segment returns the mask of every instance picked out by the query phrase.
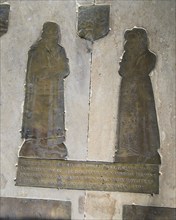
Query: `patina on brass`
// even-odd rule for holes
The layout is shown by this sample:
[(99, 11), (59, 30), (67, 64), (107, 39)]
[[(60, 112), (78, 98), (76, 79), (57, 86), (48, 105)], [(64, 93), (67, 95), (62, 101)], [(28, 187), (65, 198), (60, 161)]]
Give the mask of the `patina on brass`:
[(0, 37), (6, 33), (7, 33), (8, 29), (9, 17), (10, 5), (8, 4), (0, 4)]
[(120, 191), (125, 192), (148, 193), (158, 193), (159, 177), (159, 170), (158, 165), (152, 164), (147, 165), (145, 164), (133, 164), (115, 163), (84, 161), (77, 161), (55, 160), (34, 159), (30, 158), (19, 158), (18, 168), (17, 172), (16, 185), (19, 186), (47, 187), (65, 189), (80, 189), (106, 191)]
[(79, 7), (78, 12), (78, 35), (82, 38), (92, 41), (99, 39), (107, 35), (109, 31), (109, 22), (110, 6), (108, 5), (93, 5), (91, 6), (83, 6)]
[(126, 31), (124, 37), (125, 37), (124, 52), (120, 66), (119, 73), (122, 78), (120, 91), (119, 104), (119, 116), (118, 139), (117, 150), (115, 160), (116, 162), (154, 164), (160, 164), (160, 157), (157, 151), (160, 148), (159, 133), (154, 98), (151, 81), (149, 74), (154, 69), (156, 62), (156, 56), (148, 48), (148, 40), (146, 31), (143, 28), (135, 28)]
[[(62, 57), (60, 63), (56, 58), (50, 66), (49, 60), (57, 55), (56, 51), (46, 44), (43, 37), (32, 49), (30, 57), (34, 54), (34, 65), (29, 58), (28, 67), (27, 82), (22, 134), (22, 137), (26, 138), (23, 146), (25, 146), (23, 155), (20, 151), (20, 157), (18, 163), (16, 183), (17, 186), (46, 187), (64, 189), (69, 189), (109, 191), (116, 191), (140, 193), (159, 193), (159, 167), (160, 159), (157, 150), (159, 147), (159, 135), (153, 93), (149, 74), (155, 66), (156, 56), (148, 50), (147, 35), (144, 29), (134, 28), (134, 29), (126, 31), (125, 36), (126, 41), (124, 54), (119, 72), (122, 77), (119, 113), (119, 140), (118, 151), (116, 155), (114, 163), (102, 162), (61, 160), (55, 148), (53, 149), (49, 141), (51, 140), (55, 143), (58, 139), (58, 149), (64, 140), (64, 120), (57, 121), (60, 116), (63, 116), (64, 105), (63, 100), (63, 79), (68, 73), (68, 64), (65, 53), (59, 52), (59, 56)], [(61, 133), (55, 133), (55, 126), (61, 125)], [(59, 84), (55, 77), (55, 73), (59, 73)], [(57, 116), (53, 118), (53, 110), (55, 110)], [(52, 87), (55, 89), (56, 93), (51, 92)], [(59, 51), (63, 51), (63, 48), (58, 47)], [(38, 51), (43, 56), (38, 56)], [(44, 59), (47, 55), (48, 52), (48, 59)], [(55, 102), (55, 96), (58, 101), (60, 102)], [(61, 106), (61, 111), (57, 111)], [(52, 157), (52, 161), (47, 159)], [(57, 153), (52, 155), (53, 151)], [(55, 81), (51, 81), (54, 77)], [(49, 106), (48, 101), (51, 101)], [(34, 51), (36, 50), (36, 57)]]
[(19, 152), (19, 156), (28, 157), (53, 159), (54, 158), (65, 158), (67, 155), (67, 150), (64, 144), (65, 137), (64, 104), (64, 78), (68, 77), (69, 71), (68, 60), (64, 48), (59, 45), (60, 41), (60, 30), (58, 25), (53, 22), (46, 22), (43, 26), (43, 31), (41, 37), (31, 48), (28, 55), (28, 59), (25, 90), (25, 98), (22, 129), (22, 136), (25, 140)]
[(53, 219), (61, 220), (68, 219), (66, 220), (71, 220), (71, 202), (67, 201), (47, 200), (33, 199), (15, 198), (5, 197), (1, 197), (0, 200), (0, 219), (17, 220), (30, 220), (34, 219), (41, 220), (55, 220)]
[(123, 220), (175, 220), (176, 218), (176, 208), (160, 207), (145, 206), (129, 205), (124, 205), (123, 208)]

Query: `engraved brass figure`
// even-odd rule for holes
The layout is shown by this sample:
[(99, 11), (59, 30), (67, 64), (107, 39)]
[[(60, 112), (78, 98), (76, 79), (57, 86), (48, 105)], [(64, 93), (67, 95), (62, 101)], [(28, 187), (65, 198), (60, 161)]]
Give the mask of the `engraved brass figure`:
[(79, 7), (78, 16), (78, 35), (82, 38), (92, 41), (99, 39), (105, 36), (109, 33), (109, 20), (110, 6), (108, 5), (93, 5), (91, 6), (83, 6)]
[(160, 164), (160, 159), (159, 155), (157, 151), (160, 145), (159, 134), (154, 98), (151, 81), (149, 76), (150, 72), (154, 69), (156, 62), (156, 58), (155, 54), (151, 52), (148, 48), (148, 41), (147, 34), (145, 30), (141, 28), (134, 28), (131, 30), (127, 30), (124, 35), (125, 39), (124, 49), (125, 51), (122, 58), (120, 65), (119, 73), (122, 78), (120, 91), (119, 112), (118, 142), (117, 150), (115, 160), (117, 162), (133, 163), (137, 163)]
[(40, 158), (56, 158), (54, 159), (65, 158), (67, 155), (67, 150), (64, 144), (65, 136), (64, 109), (64, 80), (69, 74), (68, 60), (66, 56), (64, 48), (59, 45), (57, 41), (60, 41), (60, 30), (58, 25), (53, 22), (46, 22), (43, 26), (43, 31), (40, 39), (33, 45), (29, 51), (27, 69), (25, 91), (25, 98), (22, 129), (22, 138), (26, 138), (25, 139), (18, 156)]
[(0, 37), (6, 33), (7, 33), (8, 29), (9, 16), (10, 6), (9, 4), (0, 4)]

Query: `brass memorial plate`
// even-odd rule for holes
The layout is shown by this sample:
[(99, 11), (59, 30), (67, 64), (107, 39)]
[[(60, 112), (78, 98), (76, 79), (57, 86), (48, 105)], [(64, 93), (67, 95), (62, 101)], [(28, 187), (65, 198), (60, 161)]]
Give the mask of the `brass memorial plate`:
[(124, 206), (123, 207), (123, 220), (175, 220), (176, 218), (176, 208), (159, 207), (145, 206), (130, 205), (126, 205)]
[[(46, 22), (43, 26), (41, 37), (31, 48), (29, 52), (26, 78), (25, 95), (22, 130), (22, 137), (24, 141), (19, 152), (19, 156), (17, 172), (16, 185), (21, 186), (49, 187), (63, 189), (78, 189), (102, 191), (116, 191), (155, 194), (159, 193), (159, 173), (160, 157), (158, 153), (159, 145), (159, 133), (154, 98), (151, 81), (149, 74), (154, 69), (156, 61), (156, 56), (148, 48), (148, 43), (147, 32), (141, 28), (134, 28), (125, 32), (125, 39), (124, 52), (120, 66), (119, 73), (122, 78), (120, 92), (118, 133), (115, 160), (113, 163), (104, 162), (82, 161), (75, 161), (67, 160), (67, 149), (64, 143), (65, 137), (64, 86), (64, 78), (69, 75), (69, 69), (68, 60), (64, 48), (60, 46), (60, 30), (58, 24), (51, 22)], [(106, 19), (109, 15), (109, 6), (94, 6), (87, 7), (80, 7), (78, 26), (81, 36), (93, 41), (107, 34), (109, 29), (109, 20)], [(97, 24), (97, 20), (100, 25), (96, 33)]]
[(124, 48), (124, 52), (120, 63), (119, 74), (122, 78), (121, 82), (119, 100), (119, 106), (118, 140), (115, 162), (130, 163), (160, 164), (160, 157), (158, 153), (158, 150), (160, 146), (159, 133), (153, 91), (150, 76), (151, 71), (154, 69), (156, 62), (156, 55), (148, 49), (148, 39), (146, 29), (135, 27), (126, 31), (124, 35), (125, 41)]
[(84, 189), (89, 190), (112, 191), (134, 192), (145, 193), (158, 193), (158, 183), (159, 179), (158, 172), (159, 174), (158, 166), (154, 165), (138, 164), (124, 164), (116, 163), (94, 162), (72, 161), (56, 160), (52, 160), (19, 158), (16, 183), (17, 186), (24, 186), (47, 187), (63, 189)]
[(78, 35), (82, 38), (92, 41), (97, 40), (105, 36), (109, 33), (109, 22), (110, 6), (108, 5), (94, 5), (90, 6), (80, 6), (78, 9)]
[(61, 36), (59, 25), (53, 22), (46, 22), (43, 26), (41, 37), (30, 49), (28, 55), (27, 71), (26, 75), (25, 96), (22, 127), (21, 133), (23, 138), (25, 139), (20, 149), (19, 156), (25, 157), (40, 158), (55, 159), (66, 158), (67, 154), (67, 150), (64, 143), (65, 139), (65, 123), (64, 100), (64, 80), (69, 74), (69, 69), (68, 60), (64, 48), (59, 44)]
[(68, 219), (66, 220), (71, 220), (71, 202), (69, 201), (46, 200), (34, 199), (14, 198), (7, 197), (1, 197), (0, 200), (0, 219), (4, 220), (8, 219), (9, 220), (30, 220), (34, 219), (41, 220), (55, 220), (53, 219), (61, 220)]
[(10, 5), (8, 4), (0, 4), (0, 37), (5, 34), (8, 30), (9, 17)]

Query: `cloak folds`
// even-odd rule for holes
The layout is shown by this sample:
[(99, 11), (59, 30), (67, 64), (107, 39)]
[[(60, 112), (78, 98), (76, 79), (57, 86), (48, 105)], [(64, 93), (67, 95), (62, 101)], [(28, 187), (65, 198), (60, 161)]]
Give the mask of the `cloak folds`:
[(145, 53), (139, 56), (136, 63), (129, 69), (131, 70), (123, 73), (122, 78), (120, 90), (119, 107), (119, 114), (118, 137), (118, 146), (116, 156), (116, 162), (139, 163), (160, 163), (160, 159), (159, 155), (157, 151), (160, 145), (159, 137), (159, 133), (155, 105), (154, 98), (152, 86), (149, 74), (155, 65), (156, 59), (155, 55), (148, 50), (146, 50)]

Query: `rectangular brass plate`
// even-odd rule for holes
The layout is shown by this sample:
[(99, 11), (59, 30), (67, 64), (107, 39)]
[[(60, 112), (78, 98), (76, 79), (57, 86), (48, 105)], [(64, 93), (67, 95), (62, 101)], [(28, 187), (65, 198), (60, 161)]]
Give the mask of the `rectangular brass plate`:
[(63, 201), (49, 200), (31, 199), (15, 198), (5, 197), (1, 197), (0, 200), (0, 219), (18, 220), (35, 219), (42, 219), (40, 220), (49, 219), (51, 220), (56, 219), (63, 219), (71, 219), (71, 202), (69, 201)]
[(175, 220), (176, 218), (176, 208), (157, 207), (147, 206), (126, 205), (124, 206), (123, 207), (123, 220), (140, 220), (144, 219), (149, 220)]
[(83, 189), (87, 190), (110, 191), (116, 191), (146, 193), (158, 193), (159, 189), (159, 169), (158, 165), (146, 164), (130, 164), (116, 163), (96, 162), (88, 161), (90, 162), (78, 161), (50, 160), (41, 159), (19, 158), (17, 173), (16, 186), (24, 186), (47, 187), (65, 189)]
[(0, 4), (0, 37), (5, 34), (8, 30), (9, 16), (10, 9), (10, 5), (5, 3), (6, 4)]

